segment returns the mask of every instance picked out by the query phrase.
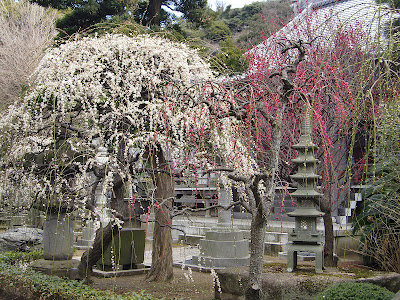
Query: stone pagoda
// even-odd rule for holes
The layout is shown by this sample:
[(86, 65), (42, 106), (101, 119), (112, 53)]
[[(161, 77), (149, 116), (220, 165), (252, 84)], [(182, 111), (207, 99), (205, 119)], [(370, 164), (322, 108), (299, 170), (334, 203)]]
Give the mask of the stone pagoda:
[(297, 166), (298, 172), (290, 177), (297, 183), (297, 190), (290, 195), (297, 200), (297, 209), (287, 214), (295, 219), (295, 229), (289, 234), (288, 239), (290, 243), (288, 246), (288, 272), (292, 272), (297, 267), (297, 253), (301, 251), (311, 252), (316, 254), (315, 267), (316, 273), (322, 273), (324, 252), (322, 243), (323, 239), (322, 233), (317, 231), (317, 219), (325, 214), (319, 210), (318, 203), (322, 195), (316, 189), (316, 182), (320, 175), (314, 174), (315, 166), (318, 162), (314, 155), (318, 147), (312, 142), (311, 135), (311, 126), (309, 108), (305, 105), (305, 118), (301, 128), (301, 135), (299, 143), (292, 146), (292, 148), (298, 151), (298, 157), (292, 160)]

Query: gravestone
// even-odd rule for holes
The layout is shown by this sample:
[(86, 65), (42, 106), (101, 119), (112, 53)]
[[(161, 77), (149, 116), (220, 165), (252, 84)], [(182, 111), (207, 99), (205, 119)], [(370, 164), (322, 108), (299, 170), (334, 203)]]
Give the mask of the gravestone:
[[(244, 239), (243, 232), (232, 226), (232, 215), (231, 210), (227, 210), (220, 208), (218, 212), (218, 222), (215, 227), (205, 233), (205, 239), (200, 240), (200, 256), (193, 256), (192, 263), (199, 266), (210, 268), (219, 268), (241, 266), (247, 266), (249, 263), (249, 241)], [(229, 194), (225, 189), (221, 188), (219, 192), (219, 204), (225, 207), (229, 206), (231, 202)]]
[(52, 275), (71, 277), (72, 271), (78, 267), (80, 261), (72, 259), (73, 253), (73, 239), (74, 235), (73, 228), (73, 217), (63, 212), (57, 214), (49, 211), (47, 214), (43, 232), (43, 259), (34, 261), (31, 266), (33, 270)]
[(83, 247), (83, 248), (87, 247), (87, 248), (91, 247), (94, 241), (96, 233), (96, 230), (94, 222), (92, 220), (88, 220), (87, 222), (86, 220), (86, 225), (82, 227), (82, 237), (80, 241), (79, 242), (79, 247)]
[(106, 247), (108, 248), (102, 250), (104, 254), (101, 259), (97, 262), (97, 269), (107, 271), (118, 269), (128, 270), (143, 267), (142, 264), (144, 260), (145, 242), (145, 230), (138, 228), (122, 228), (113, 238), (111, 243)]
[(73, 228), (73, 220), (70, 216), (65, 213), (56, 214), (48, 213), (47, 215), (43, 233), (43, 255), (44, 259), (51, 260), (68, 260), (72, 259), (73, 253), (73, 239), (74, 235)]
[(24, 213), (19, 213), (21, 214), (11, 216), (11, 227), (24, 227), (22, 226), (30, 225), (29, 222), (28, 214)]

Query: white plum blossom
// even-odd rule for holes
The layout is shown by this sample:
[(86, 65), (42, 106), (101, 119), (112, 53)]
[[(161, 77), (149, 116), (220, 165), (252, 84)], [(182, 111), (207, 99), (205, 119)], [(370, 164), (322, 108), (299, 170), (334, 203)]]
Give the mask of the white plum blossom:
[[(231, 168), (238, 174), (249, 175), (257, 170), (256, 160), (250, 155), (248, 138), (242, 131), (240, 122), (231, 117), (217, 119), (202, 101), (211, 98), (221, 112), (229, 109), (228, 101), (237, 107), (233, 95), (229, 93), (213, 93), (217, 85), (211, 83), (215, 78), (207, 63), (198, 55), (197, 51), (179, 43), (175, 43), (163, 38), (147, 35), (131, 37), (122, 35), (104, 35), (73, 40), (47, 51), (31, 79), (31, 85), (21, 106), (12, 108), (0, 121), (5, 149), (3, 164), (26, 174), (24, 180), (9, 182), (0, 186), (0, 196), (9, 195), (11, 190), (21, 188), (32, 189), (31, 193), (25, 193), (27, 203), (40, 200), (38, 206), (52, 203), (70, 209), (85, 208), (90, 201), (93, 179), (92, 173), (103, 167), (103, 195), (112, 187), (116, 176), (132, 182), (137, 170), (143, 169), (146, 158), (143, 153), (156, 144), (166, 155), (171, 164), (170, 168), (204, 170), (214, 167), (217, 152), (219, 163)], [(107, 159), (99, 158), (99, 147), (105, 147)], [(10, 173), (3, 171), (1, 181), (5, 182)]]

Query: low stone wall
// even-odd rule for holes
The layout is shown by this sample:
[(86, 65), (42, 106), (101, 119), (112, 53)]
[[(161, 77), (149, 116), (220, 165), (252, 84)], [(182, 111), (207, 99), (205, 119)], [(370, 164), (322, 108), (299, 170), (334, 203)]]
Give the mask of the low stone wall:
[(360, 244), (360, 236), (358, 235), (353, 236), (350, 232), (344, 231), (337, 231), (336, 230), (334, 239), (335, 247), (335, 254), (341, 257), (348, 255), (350, 255), (359, 254)]
[[(394, 292), (400, 291), (400, 275), (396, 273), (386, 273), (383, 275), (380, 273), (376, 276), (369, 278), (355, 278), (353, 274), (345, 273), (341, 273), (335, 269), (330, 269), (321, 274), (316, 274), (311, 272), (289, 273), (284, 271), (280, 272), (269, 272), (263, 274), (263, 287), (265, 300), (289, 300), (293, 299), (300, 300), (308, 300), (313, 298), (328, 287), (339, 282), (346, 281), (370, 282), (385, 287)], [(217, 285), (215, 288), (215, 298), (223, 300), (235, 300), (244, 299), (244, 294), (248, 281), (248, 268), (230, 268), (217, 271), (220, 284), (221, 294)]]

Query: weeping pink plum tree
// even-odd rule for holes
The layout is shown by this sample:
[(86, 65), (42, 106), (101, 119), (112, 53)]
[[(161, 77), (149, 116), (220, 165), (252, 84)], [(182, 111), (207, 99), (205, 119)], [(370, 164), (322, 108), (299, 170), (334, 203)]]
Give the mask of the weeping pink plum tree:
[[(296, 156), (291, 147), (299, 137), (304, 105), (311, 107), (314, 132), (313, 139), (319, 146), (318, 158), (321, 162), (318, 172), (322, 175), (321, 188), (324, 195), (319, 207), (324, 211), (326, 266), (334, 266), (332, 210), (338, 205), (338, 199), (344, 199), (349, 190), (349, 185), (354, 176), (352, 161), (353, 151), (359, 139), (368, 135), (369, 126), (373, 126), (373, 119), (377, 115), (379, 102), (392, 98), (397, 88), (395, 82), (387, 82), (387, 69), (382, 68), (383, 64), (378, 64), (372, 52), (367, 52), (363, 40), (364, 34), (361, 30), (338, 29), (333, 39), (334, 47), (328, 47), (313, 40), (297, 40), (291, 41), (281, 38), (270, 41), (267, 52), (262, 50), (250, 53), (250, 69), (245, 79), (233, 81), (222, 86), (204, 88), (197, 104), (210, 116), (212, 128), (205, 126), (200, 127), (201, 134), (194, 134), (198, 153), (203, 153), (204, 157), (216, 156), (215, 163), (207, 168), (225, 172), (227, 178), (235, 182), (242, 205), (252, 216), (251, 231), (251, 252), (249, 282), (246, 292), (246, 299), (262, 299), (265, 295), (262, 289), (262, 267), (265, 225), (275, 196), (275, 188), (278, 181), (290, 183), (289, 174), (293, 168), (290, 160)], [(226, 129), (224, 124), (225, 120), (230, 120), (230, 130)], [(209, 144), (213, 145), (215, 152), (206, 151)]]
[[(311, 107), (314, 132), (313, 139), (319, 146), (317, 156), (320, 161), (318, 173), (322, 176), (320, 183), (324, 196), (320, 203), (320, 208), (324, 213), (326, 266), (334, 266), (332, 211), (338, 207), (340, 202), (344, 205), (348, 197), (350, 186), (355, 177), (355, 164), (361, 161), (365, 161), (363, 156), (371, 145), (370, 131), (373, 131), (374, 120), (379, 113), (379, 103), (393, 99), (394, 92), (398, 89), (396, 81), (391, 80), (389, 64), (381, 52), (382, 42), (359, 26), (353, 27), (336, 20), (336, 16), (319, 16), (317, 12), (304, 19), (295, 19), (292, 23), (290, 29), (270, 38), (262, 45), (250, 52), (250, 76), (253, 82), (271, 82), (270, 78), (281, 73), (287, 63), (296, 59), (296, 49), (286, 43), (291, 38), (298, 45), (302, 45), (305, 55), (304, 60), (291, 75), (292, 81), (284, 84), (292, 87), (292, 93), (284, 116), (280, 160), (279, 175), (281, 180), (290, 182), (288, 176), (294, 167), (290, 160), (296, 155), (290, 147), (294, 144), (299, 135), (299, 124), (302, 108), (305, 103)], [(259, 129), (256, 138), (265, 149), (269, 149), (275, 141), (271, 139), (269, 124)], [(276, 107), (276, 98), (281, 93), (279, 89), (270, 89), (271, 93), (265, 105), (271, 108)], [(318, 24), (330, 29), (321, 33)]]

